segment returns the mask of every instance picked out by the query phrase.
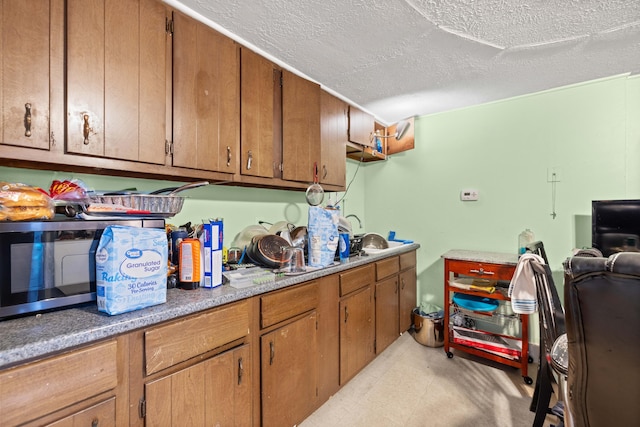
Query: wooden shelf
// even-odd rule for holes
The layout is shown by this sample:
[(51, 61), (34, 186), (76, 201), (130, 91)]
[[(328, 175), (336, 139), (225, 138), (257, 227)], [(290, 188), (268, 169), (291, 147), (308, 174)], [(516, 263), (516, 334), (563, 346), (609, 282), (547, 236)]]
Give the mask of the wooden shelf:
[(377, 151), (371, 147), (363, 146), (349, 142), (346, 142), (346, 156), (351, 159), (358, 161), (369, 162), (385, 160), (388, 159), (386, 155)]

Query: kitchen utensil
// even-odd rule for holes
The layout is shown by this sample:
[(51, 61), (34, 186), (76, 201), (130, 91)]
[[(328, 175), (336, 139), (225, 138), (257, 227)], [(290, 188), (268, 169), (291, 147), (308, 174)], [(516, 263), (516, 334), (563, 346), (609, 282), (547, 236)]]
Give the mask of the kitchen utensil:
[(307, 203), (311, 206), (316, 206), (322, 203), (324, 196), (324, 191), (322, 187), (318, 182), (318, 172), (317, 161), (314, 164), (314, 182), (307, 188), (306, 193), (306, 199)]
[(292, 246), (299, 247), (304, 249), (307, 245), (307, 226), (298, 226), (293, 229), (290, 233), (291, 243), (292, 241)]
[(251, 225), (246, 227), (237, 234), (233, 241), (231, 245), (232, 247), (236, 247), (244, 249), (246, 247), (250, 244), (253, 237), (263, 235), (268, 233), (268, 230), (264, 226), (260, 225)]
[(177, 187), (171, 187), (153, 191), (148, 194), (155, 195), (166, 193), (170, 196), (186, 190), (203, 186), (209, 185), (209, 181), (199, 181), (197, 182), (190, 183)]
[(287, 274), (297, 274), (302, 273), (306, 271), (304, 256), (304, 252), (302, 248), (296, 247), (286, 247), (283, 251), (280, 272)]
[(238, 247), (231, 247), (228, 251), (227, 258), (227, 262), (230, 264), (235, 264), (239, 263), (240, 260), (242, 255), (243, 250)]
[[(206, 181), (191, 183), (178, 187), (174, 187), (167, 189), (158, 190), (150, 194), (118, 194), (114, 193), (96, 194), (90, 194), (90, 204), (100, 203), (105, 204), (120, 205), (132, 210), (141, 211), (148, 211), (156, 216), (169, 217), (173, 216), (181, 211), (184, 201), (184, 197), (176, 196), (176, 193), (189, 189), (210, 184)], [(167, 192), (171, 192), (167, 195), (153, 194), (160, 192)]]
[(384, 237), (379, 234), (375, 233), (366, 233), (362, 238), (362, 248), (364, 249), (368, 248), (373, 249), (386, 249), (390, 246), (387, 241)]
[(255, 236), (251, 239), (251, 243), (247, 247), (246, 253), (249, 258), (254, 264), (271, 268), (280, 268), (283, 257), (283, 249), (291, 245), (286, 240), (279, 236), (270, 234), (263, 234), (265, 235)]

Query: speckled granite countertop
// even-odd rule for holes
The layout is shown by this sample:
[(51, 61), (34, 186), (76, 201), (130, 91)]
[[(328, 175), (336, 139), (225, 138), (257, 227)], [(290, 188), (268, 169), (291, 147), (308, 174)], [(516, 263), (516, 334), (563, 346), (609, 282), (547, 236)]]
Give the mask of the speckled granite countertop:
[(518, 261), (518, 255), (509, 253), (491, 252), (468, 250), (453, 249), (455, 250), (450, 250), (441, 256), (443, 258), (457, 260), (488, 263), (499, 264), (516, 265)]
[(194, 290), (168, 289), (167, 294), (167, 303), (114, 316), (99, 312), (95, 303), (88, 303), (80, 306), (42, 314), (0, 321), (0, 369), (49, 354), (144, 327), (264, 293), (312, 280), (392, 256), (418, 249), (420, 244), (408, 244), (380, 253), (357, 257), (352, 257), (348, 263), (336, 265), (297, 276), (279, 278), (273, 283), (238, 289), (225, 285), (212, 289), (201, 288)]

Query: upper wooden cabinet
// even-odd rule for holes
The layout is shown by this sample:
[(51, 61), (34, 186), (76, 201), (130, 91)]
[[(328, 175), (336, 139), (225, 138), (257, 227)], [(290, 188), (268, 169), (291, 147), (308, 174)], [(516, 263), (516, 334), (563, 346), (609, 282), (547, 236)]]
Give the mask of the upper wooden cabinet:
[(272, 178), (276, 175), (276, 165), (280, 163), (280, 148), (281, 102), (279, 98), (280, 72), (274, 64), (256, 53), (245, 48), (241, 48), (241, 161), (240, 174), (247, 175)]
[[(62, 82), (52, 78), (51, 67), (62, 67), (63, 13), (64, 8), (62, 0), (45, 1), (41, 0), (7, 1), (0, 0), (0, 144), (3, 144), (49, 150), (51, 132), (50, 125), (50, 97), (52, 86), (60, 86)], [(59, 48), (59, 64), (56, 60), (55, 53), (49, 50)]]
[(239, 164), (240, 112), (240, 59), (239, 46), (233, 41), (201, 23), (175, 11), (173, 21), (173, 166), (221, 172), (237, 173)]
[(165, 141), (167, 133), (167, 71), (166, 26), (167, 10), (164, 5), (156, 0), (67, 0), (66, 45), (67, 53), (66, 67), (67, 111), (67, 152), (150, 163), (165, 164)]
[(314, 180), (314, 169), (320, 167), (320, 86), (288, 71), (282, 70), (282, 150), (283, 155), (282, 176), (283, 180), (310, 182)]
[(321, 164), (319, 172), (319, 179), (322, 184), (345, 185), (346, 175), (345, 145), (348, 138), (348, 104), (325, 91), (321, 91)]
[(353, 106), (349, 106), (349, 141), (364, 146), (374, 147), (374, 143), (372, 137), (374, 130), (374, 125), (375, 121), (373, 116)]

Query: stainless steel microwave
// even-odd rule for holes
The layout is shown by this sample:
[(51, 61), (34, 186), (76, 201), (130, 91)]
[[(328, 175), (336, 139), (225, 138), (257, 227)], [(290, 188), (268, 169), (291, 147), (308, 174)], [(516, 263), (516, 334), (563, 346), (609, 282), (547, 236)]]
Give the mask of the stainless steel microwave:
[(51, 220), (53, 221), (0, 222), (0, 319), (88, 302), (96, 300), (95, 264), (95, 252), (104, 229), (110, 225), (122, 225), (138, 227), (164, 228), (164, 219), (83, 220), (71, 219)]

